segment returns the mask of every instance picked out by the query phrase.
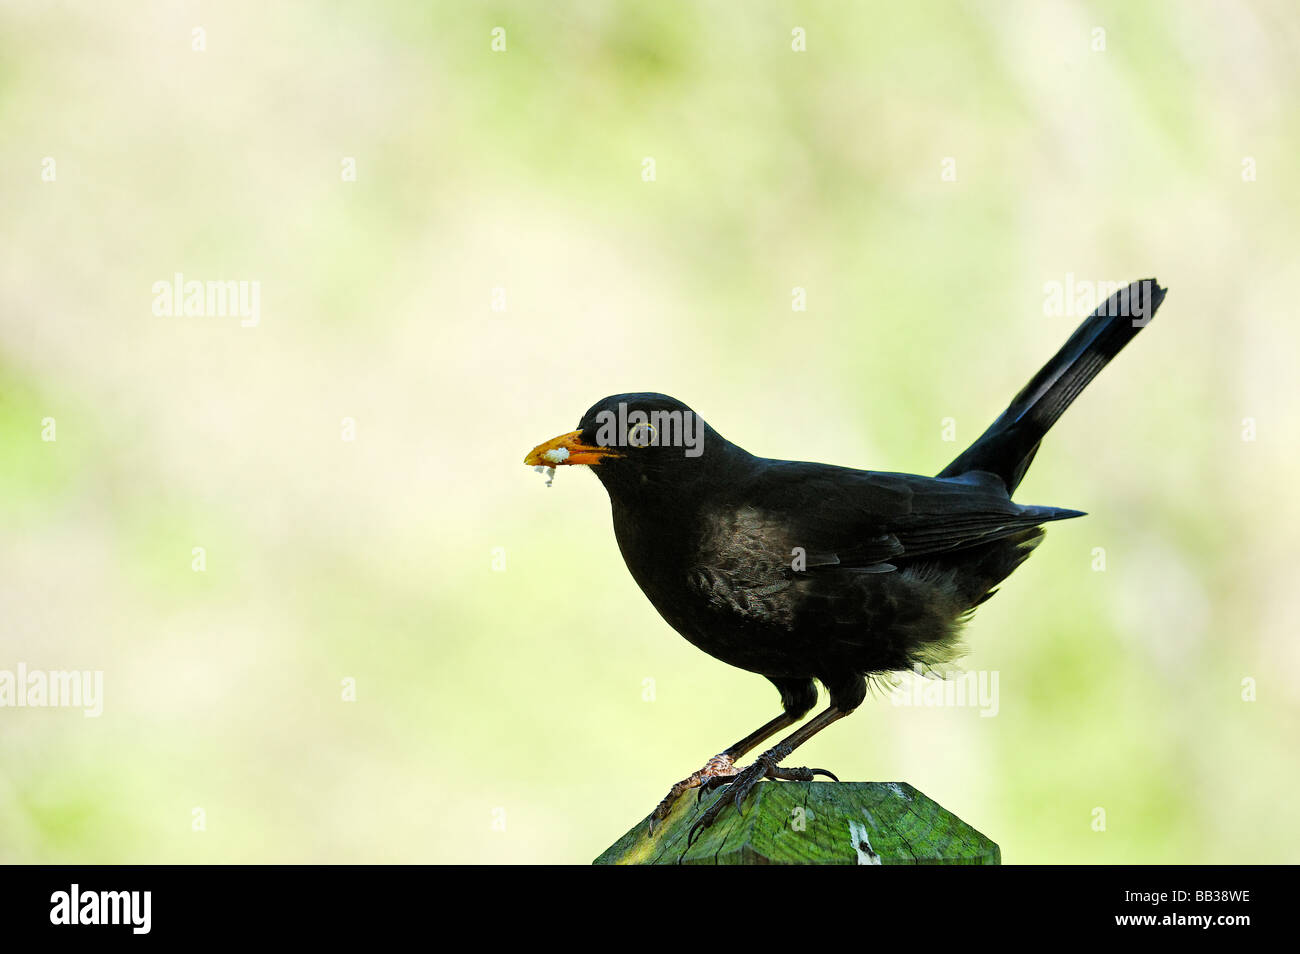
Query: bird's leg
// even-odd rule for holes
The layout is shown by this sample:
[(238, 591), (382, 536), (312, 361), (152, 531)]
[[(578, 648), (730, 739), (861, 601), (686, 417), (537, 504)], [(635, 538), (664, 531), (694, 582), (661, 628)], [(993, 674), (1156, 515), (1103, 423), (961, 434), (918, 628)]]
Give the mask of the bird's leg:
[(779, 762), (790, 755), (795, 749), (824, 728), (853, 711), (851, 708), (842, 708), (832, 705), (755, 759), (750, 765), (726, 778), (708, 782), (709, 789), (721, 784), (729, 784), (729, 788), (714, 801), (692, 827), (688, 835), (688, 846), (701, 831), (711, 826), (721, 812), (729, 795), (739, 812), (745, 795), (763, 778), (785, 779), (810, 782), (816, 774), (825, 774), (834, 779), (830, 772), (820, 769), (780, 767)]
[(734, 777), (739, 770), (733, 762), (779, 731), (795, 723), (802, 717), (802, 713), (785, 712), (709, 760), (702, 768), (673, 786), (651, 815), (649, 825), (651, 835), (659, 823), (666, 819), (677, 800), (690, 789), (699, 788), (710, 780)]

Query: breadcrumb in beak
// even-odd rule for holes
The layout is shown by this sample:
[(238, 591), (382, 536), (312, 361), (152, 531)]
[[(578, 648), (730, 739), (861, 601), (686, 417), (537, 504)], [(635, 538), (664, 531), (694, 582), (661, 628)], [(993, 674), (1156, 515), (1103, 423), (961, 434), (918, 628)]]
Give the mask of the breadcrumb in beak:
[[(539, 465), (533, 467), (533, 471), (545, 473), (547, 476), (546, 487), (551, 487), (555, 475), (556, 469), (555, 467), (547, 467)], [(565, 455), (567, 456), (567, 451), (564, 451)]]
[(571, 455), (567, 448), (561, 447), (551, 449), (545, 452), (544, 457), (553, 464), (561, 464)]

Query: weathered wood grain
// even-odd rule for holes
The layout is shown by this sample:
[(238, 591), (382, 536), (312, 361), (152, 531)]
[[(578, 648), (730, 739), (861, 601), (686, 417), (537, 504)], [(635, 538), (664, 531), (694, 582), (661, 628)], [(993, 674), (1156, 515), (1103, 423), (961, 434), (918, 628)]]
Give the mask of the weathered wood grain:
[(906, 783), (768, 782), (760, 783), (745, 801), (743, 814), (729, 809), (687, 849), (687, 834), (695, 819), (714, 798), (728, 797), (725, 788), (706, 794), (700, 802), (693, 791), (680, 799), (669, 818), (652, 838), (648, 833), (648, 815), (594, 861), (601, 864), (1000, 864), (1000, 850), (994, 842)]

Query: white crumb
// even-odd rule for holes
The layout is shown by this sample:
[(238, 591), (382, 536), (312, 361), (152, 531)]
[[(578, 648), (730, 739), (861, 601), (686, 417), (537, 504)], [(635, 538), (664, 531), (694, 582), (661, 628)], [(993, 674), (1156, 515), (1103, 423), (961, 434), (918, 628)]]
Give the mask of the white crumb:
[(544, 457), (553, 464), (562, 464), (570, 455), (569, 449), (561, 447), (552, 449), (545, 452)]
[(533, 467), (534, 471), (547, 474), (546, 487), (551, 487), (555, 475), (556, 469), (555, 467), (548, 467), (537, 465)]

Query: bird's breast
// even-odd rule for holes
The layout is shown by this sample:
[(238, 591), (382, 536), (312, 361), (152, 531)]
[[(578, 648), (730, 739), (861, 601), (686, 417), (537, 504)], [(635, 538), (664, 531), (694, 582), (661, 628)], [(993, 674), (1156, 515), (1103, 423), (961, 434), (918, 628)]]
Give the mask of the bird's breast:
[(723, 662), (755, 672), (783, 675), (790, 662), (791, 630), (794, 625), (797, 589), (781, 560), (752, 553), (730, 533), (717, 533), (719, 522), (705, 519), (647, 521), (638, 514), (621, 513), (616, 506), (614, 524), (620, 550), (631, 575), (665, 621), (692, 644)]

